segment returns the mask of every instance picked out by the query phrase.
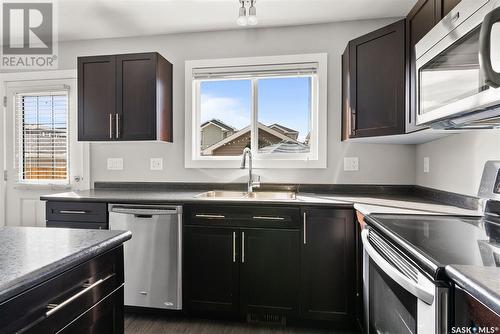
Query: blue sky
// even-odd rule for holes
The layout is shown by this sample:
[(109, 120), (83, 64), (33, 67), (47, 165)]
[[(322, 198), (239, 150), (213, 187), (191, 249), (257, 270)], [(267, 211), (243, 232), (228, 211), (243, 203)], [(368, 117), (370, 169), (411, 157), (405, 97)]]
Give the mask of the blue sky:
[[(310, 88), (310, 78), (304, 77), (296, 77), (294, 78), (283, 78), (259, 79), (259, 122), (268, 125), (277, 123), (299, 131), (299, 140), (303, 141), (309, 130)], [(225, 80), (223, 81), (205, 81), (201, 83), (201, 122), (216, 118), (238, 129), (249, 125), (251, 116), (251, 80)]]

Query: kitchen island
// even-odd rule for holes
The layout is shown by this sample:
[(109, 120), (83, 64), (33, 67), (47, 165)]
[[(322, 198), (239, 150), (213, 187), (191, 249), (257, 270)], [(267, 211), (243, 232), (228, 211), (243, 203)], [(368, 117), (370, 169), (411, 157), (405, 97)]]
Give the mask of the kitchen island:
[(0, 332), (47, 333), (55, 332), (72, 333), (90, 327), (95, 333), (123, 333), (123, 243), (132, 237), (130, 232), (120, 231), (57, 229), (30, 227), (1, 227), (0, 235)]

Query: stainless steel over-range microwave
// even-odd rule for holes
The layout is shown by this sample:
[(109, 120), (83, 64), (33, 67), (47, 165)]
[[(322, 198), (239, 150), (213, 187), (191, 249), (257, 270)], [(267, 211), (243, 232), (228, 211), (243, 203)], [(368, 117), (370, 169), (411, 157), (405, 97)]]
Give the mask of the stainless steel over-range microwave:
[(500, 127), (500, 0), (463, 0), (416, 45), (415, 50), (416, 55), (417, 111), (417, 125), (428, 125), (434, 128), (447, 129)]

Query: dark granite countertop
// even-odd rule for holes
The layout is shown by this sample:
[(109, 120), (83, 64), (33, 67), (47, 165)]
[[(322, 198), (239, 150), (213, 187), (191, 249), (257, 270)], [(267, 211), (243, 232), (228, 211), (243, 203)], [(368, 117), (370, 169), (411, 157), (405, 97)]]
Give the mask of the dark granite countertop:
[(462, 265), (450, 265), (445, 267), (447, 275), (458, 285), (479, 301), (492, 310), (498, 315), (500, 315), (500, 267), (486, 267)]
[(57, 275), (73, 267), (121, 244), (132, 237), (130, 232), (105, 230), (81, 230), (60, 228), (56, 229), (37, 227), (0, 227), (0, 303)]
[(153, 190), (113, 189), (108, 188), (104, 189), (94, 189), (61, 193), (41, 196), (40, 200), (63, 201), (84, 201), (118, 203), (149, 203), (153, 204), (182, 203), (222, 203), (226, 204), (235, 203), (268, 204), (319, 205), (346, 207), (352, 207), (358, 203), (360, 212), (369, 207), (365, 214), (376, 212), (396, 212), (409, 213), (408, 210), (421, 211), (425, 213), (464, 215), (478, 216), (478, 212), (427, 200), (413, 196), (352, 195), (347, 195), (327, 193), (314, 193), (298, 192), (296, 200), (267, 200), (245, 199), (216, 199), (196, 198), (199, 194), (213, 189), (201, 190)]

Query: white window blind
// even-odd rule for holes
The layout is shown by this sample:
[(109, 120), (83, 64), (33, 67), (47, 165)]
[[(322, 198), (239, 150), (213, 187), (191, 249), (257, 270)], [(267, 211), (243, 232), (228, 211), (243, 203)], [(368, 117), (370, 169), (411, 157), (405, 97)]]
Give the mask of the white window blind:
[(302, 63), (294, 63), (280, 64), (260, 65), (238, 66), (214, 67), (193, 68), (193, 79), (217, 79), (240, 78), (263, 77), (286, 76), (309, 75), (313, 75), (317, 73), (319, 65), (317, 62), (306, 62)]
[(16, 94), (17, 156), (18, 181), (22, 183), (35, 184), (69, 184), (68, 139), (68, 91), (54, 91), (52, 92), (22, 93)]

